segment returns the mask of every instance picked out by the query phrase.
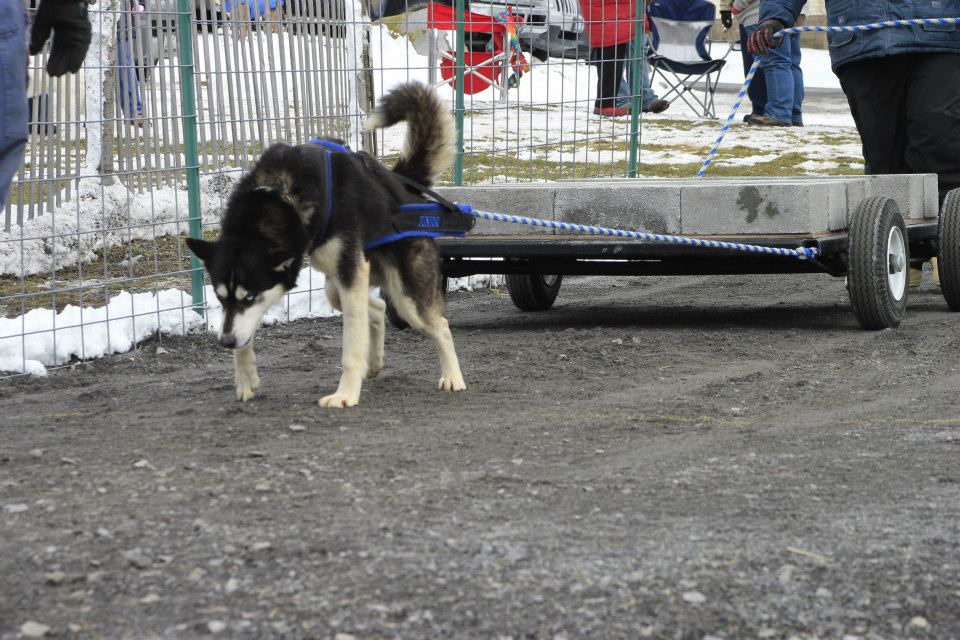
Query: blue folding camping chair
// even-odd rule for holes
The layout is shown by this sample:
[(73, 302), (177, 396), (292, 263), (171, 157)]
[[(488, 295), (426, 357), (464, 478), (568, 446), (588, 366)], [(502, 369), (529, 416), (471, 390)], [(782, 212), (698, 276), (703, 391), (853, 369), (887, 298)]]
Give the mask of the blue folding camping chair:
[(656, 0), (648, 6), (651, 29), (650, 49), (647, 54), (651, 69), (651, 82), (659, 76), (669, 85), (669, 91), (660, 98), (673, 102), (679, 97), (699, 115), (716, 118), (714, 96), (729, 47), (723, 58), (713, 59), (708, 48), (710, 31), (714, 24), (716, 13), (716, 6), (707, 0)]

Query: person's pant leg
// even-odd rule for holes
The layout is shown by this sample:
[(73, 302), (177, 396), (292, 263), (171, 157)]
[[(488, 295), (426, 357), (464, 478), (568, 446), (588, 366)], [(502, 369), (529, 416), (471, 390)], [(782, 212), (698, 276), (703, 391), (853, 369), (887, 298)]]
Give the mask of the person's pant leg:
[[(757, 115), (761, 115), (764, 113), (768, 98), (767, 93), (765, 76), (762, 68), (758, 68), (753, 80), (748, 88), (748, 93), (752, 106), (752, 114)], [(740, 25), (740, 37), (741, 51), (745, 77), (749, 72), (755, 60), (753, 55), (749, 53), (747, 46), (747, 42), (750, 36), (756, 28), (756, 25), (746, 26)]]
[(792, 65), (793, 46), (791, 38), (785, 38), (781, 46), (776, 49), (770, 49), (769, 53), (761, 57), (761, 65), (764, 71), (766, 81), (768, 101), (764, 111), (765, 115), (782, 122), (791, 122), (794, 102), (794, 79)]
[(908, 137), (905, 152), (905, 162), (911, 173), (934, 173), (938, 175), (941, 203), (950, 189), (960, 188), (960, 54), (932, 53), (928, 54), (916, 54), (916, 63), (912, 71), (906, 93), (906, 114)]
[(632, 100), (632, 68), (633, 46), (632, 41), (628, 49), (627, 60), (625, 66), (625, 74), (623, 75), (618, 88), (616, 105), (619, 107), (630, 107)]
[[(634, 51), (634, 45), (632, 40), (627, 49), (626, 58), (624, 62), (625, 70), (624, 78), (620, 83), (616, 103), (618, 107), (630, 107), (632, 103), (632, 75)], [(649, 65), (646, 60), (640, 60), (639, 64), (641, 71), (641, 108), (645, 111), (649, 109), (653, 102), (659, 99), (651, 84)]]
[(790, 36), (792, 43), (791, 67), (793, 76), (794, 89), (792, 113), (792, 122), (795, 124), (803, 124), (802, 106), (804, 98), (804, 83), (803, 74), (801, 66), (801, 57), (800, 34), (794, 34)]
[(118, 86), (120, 97), (121, 110), (127, 118), (134, 118), (142, 113), (142, 107), (140, 95), (139, 81), (132, 52), (132, 42), (123, 33), (118, 40)]
[(641, 72), (642, 100), (642, 106), (644, 110), (647, 110), (660, 98), (653, 89), (652, 84), (649, 65), (645, 59), (640, 62)]
[(595, 101), (595, 108), (611, 108), (616, 106), (616, 98), (620, 82), (623, 76), (624, 59), (626, 54), (627, 43), (594, 49), (594, 59), (598, 70), (597, 97)]
[(904, 156), (907, 144), (906, 95), (910, 69), (904, 55), (872, 59), (846, 64), (838, 68), (836, 72), (851, 109), (852, 114), (861, 138), (866, 174), (872, 175), (910, 172)]
[(26, 30), (24, 6), (19, 0), (0, 0), (0, 209), (5, 207), (13, 178), (23, 162), (28, 129), (28, 114), (26, 90)]

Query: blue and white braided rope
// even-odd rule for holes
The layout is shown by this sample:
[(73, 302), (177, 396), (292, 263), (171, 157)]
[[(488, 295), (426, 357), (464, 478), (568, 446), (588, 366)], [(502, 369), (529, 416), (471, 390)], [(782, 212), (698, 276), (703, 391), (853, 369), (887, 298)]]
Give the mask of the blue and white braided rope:
[(616, 229), (541, 219), (473, 210), (464, 212), (482, 219), (559, 230), (584, 235), (623, 237), (653, 242), (722, 249), (795, 258), (802, 260), (814, 260), (819, 252), (814, 248), (804, 247), (792, 249), (704, 239), (680, 236)]
[[(941, 25), (960, 24), (960, 17), (956, 18), (930, 18), (899, 20), (890, 20), (863, 25), (847, 26), (812, 26), (794, 27), (778, 31), (773, 37), (780, 37), (805, 32), (861, 32), (893, 27), (904, 26)], [(730, 114), (724, 123), (714, 145), (708, 154), (696, 176), (701, 177), (706, 173), (727, 133), (740, 107), (750, 85), (760, 65), (760, 57), (757, 56), (746, 77)]]

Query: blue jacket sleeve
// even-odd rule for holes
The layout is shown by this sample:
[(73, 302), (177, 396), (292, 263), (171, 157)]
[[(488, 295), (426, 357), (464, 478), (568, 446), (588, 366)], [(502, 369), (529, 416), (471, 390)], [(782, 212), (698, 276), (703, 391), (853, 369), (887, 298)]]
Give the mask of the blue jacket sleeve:
[(785, 23), (788, 27), (792, 27), (806, 0), (763, 0), (761, 3), (760, 22), (770, 19), (778, 19)]

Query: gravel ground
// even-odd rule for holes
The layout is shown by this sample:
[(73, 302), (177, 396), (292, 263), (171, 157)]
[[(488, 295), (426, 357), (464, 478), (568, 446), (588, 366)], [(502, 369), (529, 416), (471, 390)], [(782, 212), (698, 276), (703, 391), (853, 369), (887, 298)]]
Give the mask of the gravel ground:
[(867, 334), (856, 326), (841, 283), (826, 276), (581, 279), (567, 282), (553, 311), (522, 315), (497, 291), (450, 294), (449, 314), (469, 390), (452, 396), (434, 391), (438, 369), (432, 344), (411, 332), (387, 332), (387, 369), (365, 387), (359, 408), (333, 412), (315, 404), (337, 384), (340, 321), (305, 321), (264, 329), (258, 344), (262, 393), (252, 404), (233, 400), (231, 360), (208, 335), (153, 341), (132, 352), (34, 378), (0, 380), (0, 636), (123, 638), (460, 638), (867, 639), (960, 637), (960, 388), (958, 320), (930, 284), (913, 294), (908, 320), (897, 330)]

